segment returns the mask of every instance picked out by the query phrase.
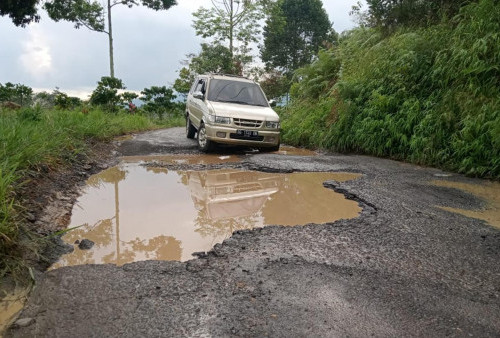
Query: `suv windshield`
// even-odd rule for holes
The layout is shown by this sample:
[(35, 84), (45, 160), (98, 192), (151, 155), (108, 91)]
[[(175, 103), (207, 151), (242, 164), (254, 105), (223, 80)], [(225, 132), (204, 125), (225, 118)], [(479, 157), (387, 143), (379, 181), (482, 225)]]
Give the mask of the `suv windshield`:
[(267, 107), (268, 103), (260, 88), (257, 84), (249, 82), (216, 79), (212, 79), (210, 83), (208, 96), (208, 100), (218, 102), (223, 102), (241, 104)]

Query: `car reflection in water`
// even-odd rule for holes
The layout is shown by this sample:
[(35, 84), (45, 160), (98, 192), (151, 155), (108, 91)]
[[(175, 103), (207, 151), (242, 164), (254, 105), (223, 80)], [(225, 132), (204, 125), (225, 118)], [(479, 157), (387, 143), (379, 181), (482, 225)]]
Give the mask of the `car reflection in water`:
[(195, 223), (196, 231), (205, 236), (226, 237), (230, 236), (235, 230), (248, 229), (264, 225), (263, 216), (261, 210), (272, 194), (277, 193), (286, 180), (284, 176), (256, 172), (236, 171), (219, 171), (187, 172), (188, 184), (195, 207), (199, 211)]
[[(361, 210), (357, 202), (346, 200), (343, 195), (324, 187), (323, 182), (330, 180), (343, 181), (356, 179), (360, 175), (347, 173), (305, 173), (277, 174), (231, 169), (203, 171), (174, 171), (163, 168), (145, 167), (135, 163), (127, 163), (107, 170), (89, 179), (84, 192), (73, 209), (70, 227), (79, 227), (65, 234), (62, 239), (76, 248), (73, 252), (64, 256), (52, 268), (74, 265), (111, 263), (119, 265), (148, 259), (185, 261), (191, 259), (193, 252), (208, 251), (216, 244), (231, 236), (234, 231), (269, 225), (302, 225), (312, 223), (318, 224), (357, 217)], [(84, 238), (94, 241), (95, 245), (89, 250), (80, 250), (74, 243)]]

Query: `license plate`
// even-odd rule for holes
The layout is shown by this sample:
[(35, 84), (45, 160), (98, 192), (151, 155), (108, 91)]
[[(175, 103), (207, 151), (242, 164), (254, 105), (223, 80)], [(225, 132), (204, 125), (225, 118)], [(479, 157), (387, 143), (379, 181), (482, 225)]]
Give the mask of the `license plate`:
[(237, 134), (242, 136), (249, 137), (254, 137), (258, 136), (258, 131), (246, 130), (237, 130)]

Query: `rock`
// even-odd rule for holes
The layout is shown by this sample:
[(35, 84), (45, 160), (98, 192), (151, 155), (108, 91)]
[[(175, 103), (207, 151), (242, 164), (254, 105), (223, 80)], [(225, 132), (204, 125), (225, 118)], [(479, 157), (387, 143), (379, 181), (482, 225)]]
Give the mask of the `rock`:
[(27, 213), (26, 215), (26, 219), (31, 222), (32, 222), (32, 223), (36, 221), (36, 218), (34, 214), (32, 213)]
[(94, 245), (94, 242), (90, 240), (86, 239), (82, 239), (78, 245), (79, 249), (83, 250), (87, 250), (91, 249)]
[(80, 242), (81, 241), (77, 240), (73, 243), (76, 245), (80, 244)]
[(31, 325), (35, 320), (32, 318), (20, 318), (22, 319), (18, 319), (14, 324), (15, 326), (20, 327), (25, 327)]
[(109, 166), (106, 164), (100, 164), (98, 167), (103, 170), (108, 168)]
[(64, 196), (61, 192), (57, 192), (56, 194), (56, 198), (59, 200), (63, 201), (67, 201), (71, 199), (70, 198), (66, 196)]
[(199, 258), (203, 258), (207, 257), (207, 253), (205, 252), (195, 252), (191, 254), (193, 255), (192, 256), (198, 257)]

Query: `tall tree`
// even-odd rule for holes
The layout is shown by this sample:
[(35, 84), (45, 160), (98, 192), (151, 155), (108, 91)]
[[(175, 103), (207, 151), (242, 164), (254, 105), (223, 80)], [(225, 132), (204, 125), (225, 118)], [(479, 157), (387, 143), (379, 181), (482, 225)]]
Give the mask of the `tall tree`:
[[(412, 0), (366, 0), (368, 7), (368, 15), (369, 23), (373, 26), (380, 27), (386, 31), (391, 31), (398, 27), (405, 26), (419, 26), (431, 24), (437, 22), (444, 16), (452, 17), (458, 12), (460, 8), (476, 0), (436, 0), (432, 1)], [(360, 13), (360, 3), (352, 8), (358, 13)]]
[(314, 55), (316, 55), (322, 43), (334, 36), (332, 25), (324, 8), (321, 0), (278, 0), (271, 8), (264, 29), (264, 44), (261, 48), (261, 56), (263, 60), (268, 68), (276, 68), (288, 76), (295, 70), (311, 62)]
[(177, 92), (184, 95), (188, 93), (194, 79), (197, 74), (210, 73), (219, 73), (232, 74), (236, 72), (232, 57), (229, 49), (226, 47), (219, 44), (211, 45), (203, 43), (201, 52), (197, 55), (191, 54), (187, 56), (186, 66), (181, 69), (173, 87)]
[(226, 45), (230, 52), (231, 57), (235, 63), (242, 63), (248, 61), (241, 58), (241, 56), (248, 56), (250, 51), (249, 45), (253, 42), (257, 43), (260, 32), (259, 20), (263, 18), (260, 1), (254, 0), (211, 0), (212, 6), (209, 10), (201, 6), (193, 15), (195, 18), (193, 22), (193, 26), (196, 30), (196, 34), (204, 38), (213, 38), (216, 43)]
[(24, 27), (31, 22), (34, 21), (38, 22), (40, 19), (36, 6), (40, 0), (25, 0), (21, 1), (17, 0), (0, 0), (0, 16), (4, 16), (7, 15), (11, 18), (14, 25)]
[[(72, 22), (77, 29), (83, 26), (93, 31), (104, 33), (108, 35), (109, 45), (110, 73), (111, 78), (115, 76), (114, 65), (113, 42), (112, 9), (118, 5), (124, 5), (130, 8), (141, 4), (156, 11), (161, 10), (166, 10), (177, 4), (175, 0), (106, 0), (105, 8), (98, 0), (50, 0), (43, 5), (51, 18), (56, 21), (63, 20)], [(107, 17), (107, 31), (105, 23), (105, 13)]]

